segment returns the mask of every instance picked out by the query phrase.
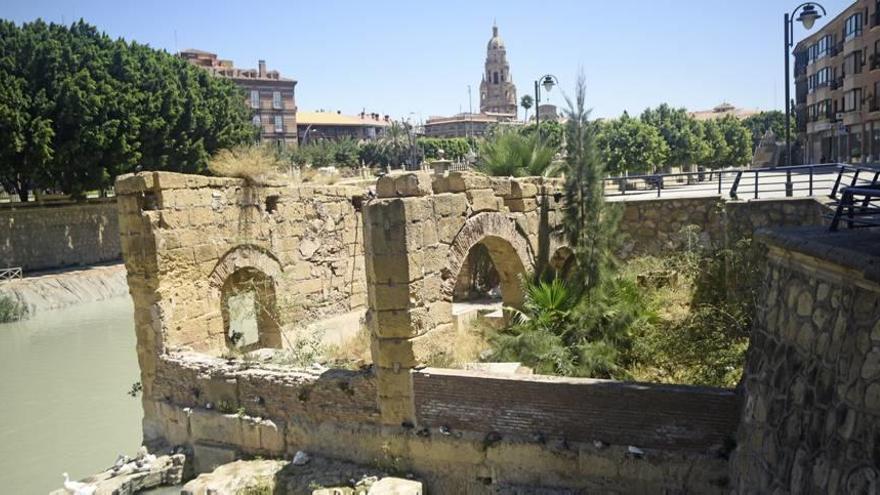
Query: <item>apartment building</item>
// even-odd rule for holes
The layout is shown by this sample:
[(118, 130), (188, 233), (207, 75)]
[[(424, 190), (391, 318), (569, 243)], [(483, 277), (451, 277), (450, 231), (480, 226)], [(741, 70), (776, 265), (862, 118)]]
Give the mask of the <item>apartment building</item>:
[(334, 112), (323, 111), (311, 112), (300, 111), (297, 115), (297, 120), (300, 144), (326, 139), (335, 140), (349, 138), (361, 141), (378, 139), (384, 136), (386, 130), (391, 124), (391, 116), (364, 112), (357, 115), (344, 115), (340, 111)]
[(188, 49), (180, 52), (178, 56), (221, 77), (227, 77), (243, 90), (249, 107), (253, 110), (253, 122), (260, 130), (261, 141), (275, 144), (281, 147), (297, 144), (297, 109), (295, 101), (295, 88), (297, 81), (281, 77), (277, 70), (267, 70), (265, 60), (259, 60), (257, 69), (242, 69), (234, 67), (233, 61), (218, 59), (217, 54), (195, 49)]
[(802, 159), (803, 163), (846, 162), (854, 163), (880, 160), (880, 0), (858, 0), (828, 22), (821, 28), (797, 44), (794, 51), (795, 107), (799, 143), (802, 147)]

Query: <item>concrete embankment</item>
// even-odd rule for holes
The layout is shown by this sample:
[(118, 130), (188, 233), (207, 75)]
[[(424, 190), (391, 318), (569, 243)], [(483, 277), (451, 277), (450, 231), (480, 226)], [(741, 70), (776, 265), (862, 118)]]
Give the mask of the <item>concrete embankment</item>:
[(122, 263), (110, 265), (102, 265), (36, 274), (20, 280), (14, 280), (0, 283), (0, 296), (5, 295), (15, 300), (26, 309), (26, 318), (42, 311), (57, 309), (81, 303), (100, 301), (128, 294), (125, 268)]

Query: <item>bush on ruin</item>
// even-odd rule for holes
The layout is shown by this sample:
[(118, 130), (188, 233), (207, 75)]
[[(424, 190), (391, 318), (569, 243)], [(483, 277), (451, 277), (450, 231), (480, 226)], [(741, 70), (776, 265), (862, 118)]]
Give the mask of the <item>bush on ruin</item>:
[(281, 162), (276, 152), (268, 146), (260, 145), (249, 145), (236, 147), (219, 151), (209, 161), (208, 168), (211, 173), (217, 176), (238, 178), (243, 179), (250, 185), (261, 185), (278, 174), (281, 168)]

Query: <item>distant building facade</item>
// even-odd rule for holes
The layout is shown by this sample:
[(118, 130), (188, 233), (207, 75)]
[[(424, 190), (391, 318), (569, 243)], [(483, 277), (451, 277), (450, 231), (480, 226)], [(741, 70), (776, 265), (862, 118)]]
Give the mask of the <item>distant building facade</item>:
[(304, 144), (312, 141), (324, 139), (337, 139), (350, 138), (358, 140), (372, 140), (380, 138), (385, 134), (385, 130), (392, 124), (389, 115), (381, 116), (380, 114), (363, 112), (357, 116), (344, 115), (339, 112), (320, 112), (299, 112), (297, 116), (299, 144)]
[(875, 0), (857, 0), (820, 29), (797, 44), (794, 50), (795, 110), (799, 141), (803, 148), (804, 163), (878, 161), (880, 157), (880, 4)]
[(708, 120), (719, 119), (729, 115), (740, 119), (744, 119), (756, 114), (760, 113), (760, 110), (739, 108), (727, 102), (724, 102), (708, 110), (701, 110), (689, 112), (690, 116), (699, 121), (704, 121)]
[(267, 71), (265, 60), (259, 60), (257, 69), (236, 69), (231, 61), (218, 59), (216, 54), (194, 49), (187, 49), (177, 54), (182, 58), (197, 66), (205, 68), (217, 76), (229, 78), (245, 92), (247, 104), (253, 111), (253, 122), (260, 130), (261, 142), (272, 143), (282, 147), (297, 144), (297, 109), (295, 101), (295, 88), (297, 81), (281, 77), (277, 70)]
[(487, 45), (487, 52), (484, 71), (480, 87), (480, 112), (484, 114), (494, 114), (503, 115), (512, 120), (516, 118), (517, 108), (516, 88), (512, 80), (509, 64), (506, 57), (506, 50), (503, 40), (499, 35), (497, 26), (493, 25), (492, 31), (493, 35)]
[(506, 114), (480, 114), (462, 113), (449, 117), (432, 116), (428, 118), (423, 127), (425, 136), (439, 138), (472, 137), (483, 137), (493, 125), (515, 125)]

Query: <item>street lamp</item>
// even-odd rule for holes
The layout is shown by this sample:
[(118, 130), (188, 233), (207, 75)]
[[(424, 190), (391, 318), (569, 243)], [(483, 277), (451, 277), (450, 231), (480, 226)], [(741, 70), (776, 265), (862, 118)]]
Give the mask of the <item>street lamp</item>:
[[(790, 94), (790, 50), (793, 45), (793, 21), (801, 22), (804, 28), (808, 30), (812, 28), (816, 20), (827, 14), (825, 8), (821, 5), (815, 2), (806, 2), (795, 8), (790, 14), (786, 13), (784, 16), (785, 58), (785, 120), (786, 164), (792, 166), (792, 156), (790, 130), (790, 113), (791, 109)], [(795, 19), (795, 15), (800, 9), (800, 15)], [(817, 6), (822, 11), (821, 15), (817, 10)]]
[(541, 139), (539, 107), (540, 105), (540, 88), (542, 85), (546, 92), (550, 92), (555, 85), (558, 85), (558, 79), (554, 76), (550, 74), (547, 74), (534, 81), (535, 93), (535, 105), (536, 111), (535, 115), (536, 121), (536, 130), (539, 143)]

